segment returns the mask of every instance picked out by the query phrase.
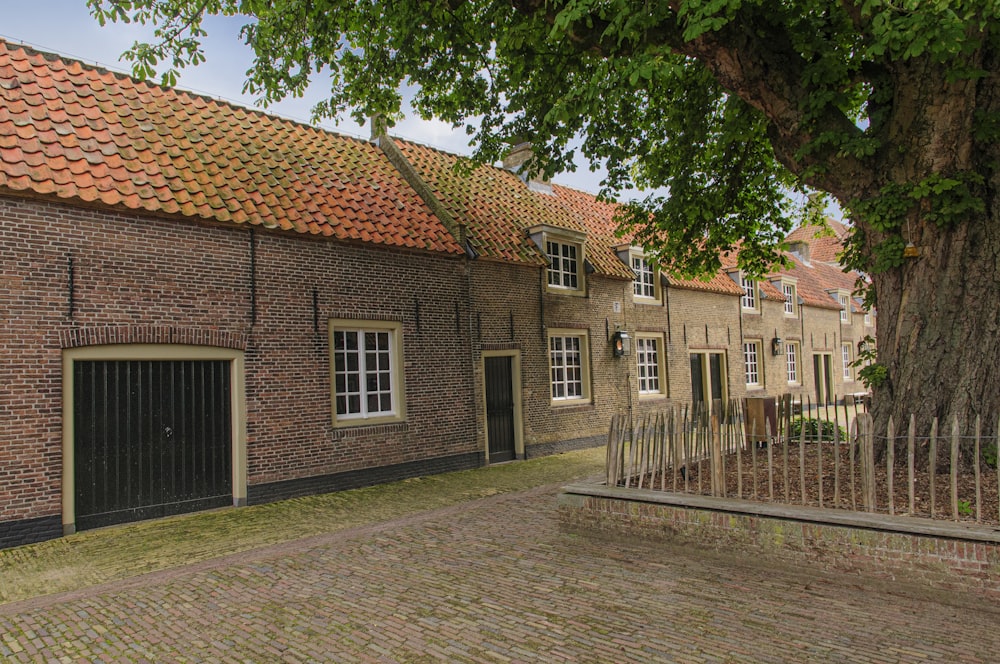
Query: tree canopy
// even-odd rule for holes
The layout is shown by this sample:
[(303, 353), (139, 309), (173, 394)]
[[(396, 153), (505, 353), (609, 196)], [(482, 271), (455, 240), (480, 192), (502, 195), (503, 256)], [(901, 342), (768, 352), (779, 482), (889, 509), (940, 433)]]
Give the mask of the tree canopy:
[[(687, 276), (715, 269), (720, 251), (739, 245), (741, 267), (762, 274), (792, 221), (787, 192), (832, 194), (850, 214), (855, 229), (847, 256), (852, 266), (871, 274), (879, 309), (879, 354), (885, 365), (885, 396), (898, 405), (905, 397), (940, 414), (968, 411), (985, 387), (959, 399), (953, 384), (942, 398), (910, 384), (964, 370), (948, 361), (910, 359), (913, 348), (961, 343), (934, 325), (941, 316), (955, 316), (965, 337), (997, 328), (986, 318), (964, 318), (964, 308), (989, 285), (996, 291), (998, 266), (986, 254), (998, 240), (1000, 137), (1000, 1), (988, 0), (360, 0), (88, 0), (98, 20), (155, 22), (157, 44), (137, 44), (129, 53), (138, 75), (150, 75), (165, 64), (170, 71), (202, 59), (198, 44), (206, 14), (247, 15), (242, 35), (256, 56), (245, 87), (266, 101), (302, 93), (314, 73), (324, 71), (332, 87), (317, 114), (399, 117), (401, 89), (414, 89), (417, 112), (467, 127), (478, 159), (494, 162), (517, 138), (532, 140), (541, 167), (550, 172), (571, 169), (576, 149), (607, 168), (607, 194), (632, 185), (670, 190), (630, 206), (624, 225), (664, 268)], [(1000, 347), (980, 348), (958, 363), (1000, 360)], [(931, 292), (943, 279), (959, 289), (940, 299)], [(903, 249), (907, 243), (920, 247), (920, 259), (908, 262)], [(973, 288), (964, 275), (986, 275)]]

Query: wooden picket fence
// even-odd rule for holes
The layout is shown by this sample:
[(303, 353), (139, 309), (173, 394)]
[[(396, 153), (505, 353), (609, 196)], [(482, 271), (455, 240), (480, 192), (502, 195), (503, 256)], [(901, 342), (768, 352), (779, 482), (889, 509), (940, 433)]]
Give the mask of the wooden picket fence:
[[(891, 421), (884, 436), (878, 436), (862, 402), (815, 406), (787, 395), (778, 398), (763, 421), (748, 421), (746, 405), (740, 401), (679, 406), (636, 420), (620, 415), (612, 418), (607, 447), (607, 485), (782, 503), (1000, 524), (1000, 471), (995, 466), (1000, 434), (1000, 418), (992, 432), (986, 432), (978, 418), (965, 436), (955, 420), (946, 435), (941, 433), (936, 419), (928, 435), (917, 436), (913, 416), (904, 434)], [(800, 416), (831, 424), (793, 426)], [(983, 450), (992, 450), (993, 467), (982, 462)], [(885, 451), (877, 463), (877, 445)]]

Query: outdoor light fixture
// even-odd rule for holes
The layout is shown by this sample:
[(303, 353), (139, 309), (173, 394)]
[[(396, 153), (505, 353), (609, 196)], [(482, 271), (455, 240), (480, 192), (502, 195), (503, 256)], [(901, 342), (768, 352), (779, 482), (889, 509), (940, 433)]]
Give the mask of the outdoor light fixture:
[(632, 345), (630, 336), (626, 331), (618, 329), (613, 335), (612, 338), (613, 352), (616, 357), (628, 356), (631, 355)]
[(782, 339), (778, 337), (774, 337), (771, 343), (772, 355), (777, 356), (781, 355), (783, 348), (783, 343)]

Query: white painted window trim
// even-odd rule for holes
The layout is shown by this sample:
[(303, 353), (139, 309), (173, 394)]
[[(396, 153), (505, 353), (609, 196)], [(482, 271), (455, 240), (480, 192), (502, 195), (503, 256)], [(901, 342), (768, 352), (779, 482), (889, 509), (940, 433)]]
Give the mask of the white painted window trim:
[(636, 372), (638, 392), (640, 396), (656, 396), (666, 394), (665, 358), (663, 353), (665, 348), (662, 335), (637, 334), (634, 343), (636, 359)]
[(761, 378), (761, 342), (758, 340), (751, 341), (745, 341), (743, 345), (745, 370), (746, 384), (748, 388), (762, 387)]
[(549, 331), (548, 341), (550, 380), (550, 397), (553, 404), (560, 404), (586, 402), (590, 400), (589, 371), (589, 338), (586, 331), (554, 329)]
[[(403, 377), (402, 324), (396, 321), (371, 321), (347, 319), (338, 319), (330, 321), (330, 367), (331, 409), (335, 426), (371, 425), (405, 420), (405, 395)], [(338, 348), (340, 337), (346, 342), (351, 336), (359, 343), (357, 348)], [(338, 386), (348, 388), (349, 374), (354, 374), (358, 381), (355, 389), (338, 390)], [(375, 336), (376, 347), (370, 350), (365, 346), (370, 334)], [(374, 409), (369, 406), (369, 397), (379, 395), (379, 405)], [(348, 363), (352, 357), (357, 363), (357, 370), (348, 370)], [(388, 409), (381, 406), (382, 396), (387, 396), (389, 401)], [(349, 397), (357, 398), (356, 406), (349, 404)], [(371, 379), (375, 380), (376, 389), (370, 392)]]

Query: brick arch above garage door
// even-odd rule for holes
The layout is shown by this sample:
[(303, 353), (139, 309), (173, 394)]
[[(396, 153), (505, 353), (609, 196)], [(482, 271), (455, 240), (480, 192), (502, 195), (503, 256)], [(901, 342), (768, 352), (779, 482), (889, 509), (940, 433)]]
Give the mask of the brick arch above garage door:
[(214, 347), (244, 350), (248, 347), (249, 334), (230, 332), (207, 328), (164, 326), (137, 325), (133, 326), (117, 326), (83, 327), (60, 331), (60, 346), (65, 349), (92, 346), (127, 344), (184, 345), (203, 347)]

